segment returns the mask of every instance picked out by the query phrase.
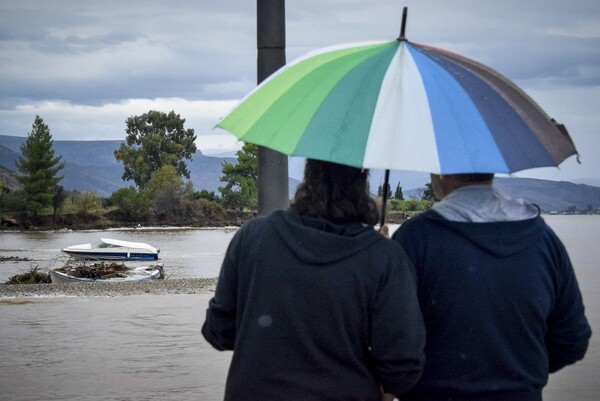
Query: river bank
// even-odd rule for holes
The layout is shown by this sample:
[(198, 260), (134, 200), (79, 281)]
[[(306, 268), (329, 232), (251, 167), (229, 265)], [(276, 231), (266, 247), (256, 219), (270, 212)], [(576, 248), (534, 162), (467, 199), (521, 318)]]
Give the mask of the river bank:
[[(193, 220), (186, 219), (169, 221), (153, 219), (145, 221), (136, 222), (124, 221), (116, 219), (112, 216), (98, 215), (73, 215), (39, 216), (35, 218), (24, 219), (11, 214), (0, 214), (0, 230), (11, 231), (40, 231), (63, 230), (97, 230), (121, 228), (128, 228), (132, 229), (152, 227), (177, 227), (200, 228), (238, 227), (259, 214), (255, 211), (245, 212), (229, 210), (221, 218), (197, 218)], [(387, 212), (386, 219), (387, 224), (400, 224), (416, 212)]]
[(148, 280), (135, 282), (97, 283), (72, 283), (50, 284), (22, 284), (0, 285), (0, 303), (10, 303), (9, 299), (17, 299), (37, 297), (43, 298), (48, 297), (72, 297), (76, 296), (95, 297), (107, 297), (141, 295), (209, 294), (213, 292), (217, 282), (217, 278), (187, 278), (183, 279)]
[(7, 231), (40, 231), (63, 230), (98, 230), (120, 228), (169, 227), (190, 227), (194, 228), (239, 226), (257, 215), (255, 211), (243, 212), (230, 210), (225, 212), (223, 216), (215, 217), (204, 217), (192, 219), (167, 220), (161, 219), (151, 219), (143, 221), (121, 221), (112, 214), (86, 214), (82, 215), (76, 214), (60, 214), (55, 216), (49, 215), (25, 217), (9, 213), (0, 214), (0, 230)]

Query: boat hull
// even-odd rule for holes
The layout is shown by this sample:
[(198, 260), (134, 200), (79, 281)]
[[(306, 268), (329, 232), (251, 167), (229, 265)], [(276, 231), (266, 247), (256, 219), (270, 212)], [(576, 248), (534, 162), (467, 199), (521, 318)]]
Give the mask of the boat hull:
[(55, 284), (66, 283), (107, 283), (120, 282), (141, 281), (157, 279), (160, 277), (160, 269), (146, 267), (139, 267), (131, 270), (130, 274), (125, 277), (120, 277), (105, 279), (95, 279), (78, 277), (72, 276), (62, 272), (56, 271), (50, 271), (51, 282)]
[(131, 261), (147, 261), (158, 260), (158, 254), (154, 253), (119, 252), (95, 252), (87, 251), (69, 250), (65, 248), (62, 251), (70, 256), (84, 260), (108, 260)]
[(72, 257), (83, 260), (141, 261), (148, 261), (157, 260), (160, 250), (146, 243), (126, 241), (107, 238), (99, 238), (101, 239), (93, 243), (74, 245), (63, 248), (62, 252)]

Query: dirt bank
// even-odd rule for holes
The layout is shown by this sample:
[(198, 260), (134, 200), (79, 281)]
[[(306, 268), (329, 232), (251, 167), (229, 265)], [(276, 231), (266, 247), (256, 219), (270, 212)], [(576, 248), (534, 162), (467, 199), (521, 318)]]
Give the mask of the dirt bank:
[(217, 280), (216, 278), (189, 278), (185, 279), (176, 279), (154, 280), (108, 283), (74, 283), (52, 284), (34, 284), (0, 285), (0, 299), (7, 299), (36, 297), (107, 296), (111, 297), (118, 296), (139, 295), (150, 294), (155, 295), (178, 294), (205, 294), (214, 292)]
[(0, 215), (0, 230), (31, 231), (43, 231), (64, 229), (79, 230), (121, 228), (158, 227), (164, 226), (175, 227), (223, 227), (240, 226), (246, 221), (257, 215), (256, 212), (245, 212), (227, 211), (224, 216), (217, 218), (198, 218), (191, 220), (187, 219), (177, 220), (164, 220), (152, 219), (144, 221), (124, 221), (116, 219), (112, 216), (98, 215), (84, 215), (70, 214), (68, 215), (25, 217), (7, 213)]

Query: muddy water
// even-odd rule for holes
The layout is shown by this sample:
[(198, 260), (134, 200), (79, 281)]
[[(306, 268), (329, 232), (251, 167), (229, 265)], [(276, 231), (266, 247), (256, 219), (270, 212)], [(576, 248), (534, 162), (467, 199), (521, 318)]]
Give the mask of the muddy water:
[(117, 400), (221, 400), (230, 354), (213, 351), (201, 336), (200, 330), (209, 296), (191, 295), (150, 295), (108, 298), (58, 298), (32, 299), (33, 304), (0, 304), (0, 399), (13, 401), (72, 400), (90, 401)]
[[(0, 299), (0, 400), (22, 401), (67, 400), (97, 401), (116, 400), (221, 400), (230, 354), (213, 350), (201, 337), (200, 331), (210, 294), (202, 295), (149, 295), (118, 297), (79, 297), (29, 298), (22, 300)], [(160, 247), (165, 267), (175, 266), (173, 274), (179, 277), (214, 277), (218, 272), (220, 261), (233, 232), (229, 230), (155, 230), (157, 231), (61, 233), (0, 233), (0, 255), (26, 256), (41, 262), (52, 260), (61, 247), (94, 239), (99, 235), (151, 243)], [(547, 220), (564, 242), (574, 263), (585, 301), (587, 314), (595, 334), (600, 331), (600, 216), (547, 216)], [(594, 336), (585, 360), (552, 376), (544, 394), (545, 401), (568, 400), (572, 401), (595, 400), (600, 392), (600, 341)], [(0, 265), (3, 276), (14, 266), (5, 263)]]

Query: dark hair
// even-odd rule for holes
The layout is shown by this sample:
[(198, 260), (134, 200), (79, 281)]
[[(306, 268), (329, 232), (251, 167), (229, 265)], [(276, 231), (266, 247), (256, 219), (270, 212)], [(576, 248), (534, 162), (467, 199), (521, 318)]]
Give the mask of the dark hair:
[(456, 174), (454, 175), (458, 181), (462, 183), (469, 184), (485, 183), (493, 180), (495, 174), (491, 173), (470, 173), (466, 174)]
[(296, 210), (299, 214), (314, 217), (323, 218), (337, 224), (354, 223), (360, 223), (375, 225), (378, 221), (378, 208), (368, 191), (368, 170), (361, 169), (323, 161), (307, 159), (304, 171), (304, 179), (297, 189), (296, 193), (291, 205), (292, 209)]

